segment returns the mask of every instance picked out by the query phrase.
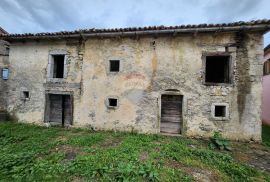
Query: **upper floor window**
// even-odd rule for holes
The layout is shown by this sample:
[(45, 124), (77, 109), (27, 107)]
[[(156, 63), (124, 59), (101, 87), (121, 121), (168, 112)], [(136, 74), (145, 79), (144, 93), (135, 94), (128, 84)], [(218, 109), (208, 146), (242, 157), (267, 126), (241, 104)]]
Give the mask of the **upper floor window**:
[(52, 55), (52, 64), (53, 74), (51, 76), (54, 78), (64, 78), (64, 61), (65, 55)]
[(117, 109), (119, 106), (119, 100), (117, 96), (111, 96), (113, 97), (108, 97), (106, 101), (106, 104), (108, 108), (113, 109)]
[(67, 51), (63, 50), (53, 50), (49, 52), (49, 57), (47, 77), (49, 80), (50, 81), (60, 81), (67, 77), (67, 65), (66, 61), (67, 57)]
[(110, 60), (110, 65), (109, 66), (110, 72), (119, 72), (120, 70), (120, 61), (118, 60)]
[(117, 107), (117, 102), (119, 101), (115, 98), (108, 98), (109, 106), (112, 107)]
[(263, 73), (264, 77), (266, 75), (269, 75), (270, 73), (270, 59), (264, 62)]
[(230, 56), (228, 55), (212, 55), (210, 56), (206, 56), (205, 59), (205, 83), (213, 84), (226, 83), (231, 83), (230, 74), (231, 70), (230, 69)]

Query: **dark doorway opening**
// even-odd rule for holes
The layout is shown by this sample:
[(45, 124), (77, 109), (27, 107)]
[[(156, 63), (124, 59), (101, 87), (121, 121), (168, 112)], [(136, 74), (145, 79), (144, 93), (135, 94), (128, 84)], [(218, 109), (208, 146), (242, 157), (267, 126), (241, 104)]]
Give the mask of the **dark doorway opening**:
[(160, 132), (165, 133), (177, 134), (181, 134), (182, 118), (182, 104), (183, 96), (179, 95), (162, 95), (161, 98), (161, 121)]
[(45, 118), (47, 122), (54, 126), (61, 126), (72, 125), (72, 96), (70, 95), (52, 94), (48, 94), (47, 97), (46, 103), (46, 107)]

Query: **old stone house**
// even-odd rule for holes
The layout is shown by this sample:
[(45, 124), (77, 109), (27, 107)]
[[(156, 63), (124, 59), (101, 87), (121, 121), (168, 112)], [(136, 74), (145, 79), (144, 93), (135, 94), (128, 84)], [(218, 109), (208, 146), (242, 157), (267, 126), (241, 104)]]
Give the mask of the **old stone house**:
[(8, 87), (1, 97), (5, 98), (6, 104), (1, 107), (7, 111), (11, 117), (19, 121), (32, 123), (81, 127), (90, 127), (94, 129), (102, 129), (126, 131), (134, 131), (144, 133), (171, 133), (189, 136), (212, 136), (214, 131), (221, 131), (226, 138), (245, 140), (261, 140), (261, 109), (263, 42), (263, 36), (270, 28), (270, 20), (259, 20), (248, 22), (239, 22), (224, 24), (212, 24), (186, 25), (170, 27), (154, 27), (109, 29), (89, 29), (67, 32), (27, 34), (1, 34), (0, 39), (9, 42), (8, 65), (1, 83), (5, 83)]

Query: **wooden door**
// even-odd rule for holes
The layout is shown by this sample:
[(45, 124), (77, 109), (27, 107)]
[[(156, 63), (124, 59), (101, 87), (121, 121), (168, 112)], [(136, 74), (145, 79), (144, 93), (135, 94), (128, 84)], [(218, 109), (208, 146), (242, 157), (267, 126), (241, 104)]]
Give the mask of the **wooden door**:
[(63, 115), (64, 115), (63, 119), (64, 121), (63, 120), (64, 125), (71, 125), (72, 123), (72, 100), (70, 95), (63, 95)]
[(70, 95), (53, 94), (49, 94), (48, 101), (47, 103), (49, 107), (47, 107), (47, 108), (49, 115), (48, 119), (45, 119), (50, 122), (51, 125), (56, 126), (60, 126), (71, 125), (73, 117), (72, 116), (72, 96)]
[(54, 94), (49, 94), (49, 121), (51, 124), (52, 125), (62, 125), (63, 112), (62, 111), (62, 95)]
[(175, 134), (179, 134), (181, 133), (182, 117), (182, 96), (180, 95), (162, 95), (161, 100), (161, 121), (160, 132), (167, 133)]

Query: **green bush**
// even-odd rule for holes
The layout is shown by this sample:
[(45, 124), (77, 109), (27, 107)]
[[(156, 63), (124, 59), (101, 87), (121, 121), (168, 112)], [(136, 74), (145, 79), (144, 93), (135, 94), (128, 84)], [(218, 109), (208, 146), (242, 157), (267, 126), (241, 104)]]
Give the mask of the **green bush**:
[(223, 138), (220, 132), (214, 132), (214, 134), (212, 138), (211, 139), (210, 148), (213, 149), (218, 148), (220, 150), (228, 150), (230, 151), (231, 149), (229, 141)]

